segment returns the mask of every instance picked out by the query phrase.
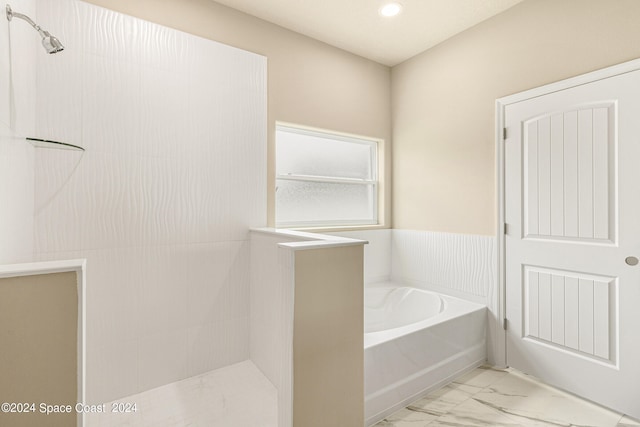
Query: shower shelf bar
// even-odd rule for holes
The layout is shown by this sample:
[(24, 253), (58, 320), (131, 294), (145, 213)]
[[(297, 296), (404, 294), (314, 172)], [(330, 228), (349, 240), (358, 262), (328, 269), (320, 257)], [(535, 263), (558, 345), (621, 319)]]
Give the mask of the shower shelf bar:
[(58, 149), (78, 151), (85, 151), (85, 149), (79, 146), (67, 143), (49, 140), (34, 138), (27, 137), (26, 140), (31, 143), (34, 147), (43, 148), (54, 149)]

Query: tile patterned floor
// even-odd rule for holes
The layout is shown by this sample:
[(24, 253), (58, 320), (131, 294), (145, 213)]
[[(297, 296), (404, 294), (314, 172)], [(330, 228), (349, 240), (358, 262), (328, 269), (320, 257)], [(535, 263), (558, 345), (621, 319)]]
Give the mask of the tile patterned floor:
[[(481, 367), (465, 375), (449, 385), (422, 398), (378, 423), (375, 427), (513, 427), (517, 426), (616, 427), (640, 427), (639, 422), (546, 385), (531, 377), (511, 369), (503, 370)], [(277, 427), (277, 403), (276, 390), (252, 363), (247, 361), (122, 399), (117, 402), (136, 402), (138, 411), (133, 414), (95, 414), (87, 417), (86, 427)]]
[(639, 422), (544, 384), (534, 378), (512, 369), (499, 370), (488, 367), (481, 367), (465, 375), (449, 385), (420, 399), (376, 424), (375, 427), (416, 427), (467, 426), (471, 427), (482, 426), (501, 427), (514, 426), (619, 427), (640, 426)]
[[(116, 401), (117, 402), (136, 402), (138, 412), (125, 414), (90, 414), (85, 421), (86, 427), (277, 427), (277, 391), (264, 375), (250, 361), (246, 361), (167, 385)], [(107, 403), (107, 410), (112, 406)]]

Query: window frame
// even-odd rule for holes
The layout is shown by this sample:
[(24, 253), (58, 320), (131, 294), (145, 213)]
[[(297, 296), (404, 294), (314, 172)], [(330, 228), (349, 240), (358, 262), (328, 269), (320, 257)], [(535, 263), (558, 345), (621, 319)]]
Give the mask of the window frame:
[[(330, 130), (315, 128), (288, 123), (276, 122), (275, 133), (276, 163), (278, 146), (277, 133), (284, 130), (286, 132), (363, 145), (371, 147), (370, 153), (371, 179), (347, 178), (321, 176), (289, 173), (285, 174), (277, 174), (278, 164), (275, 165), (275, 186), (274, 190), (275, 214), (275, 228), (312, 229), (344, 229), (358, 227), (380, 227), (380, 191), (381, 187), (380, 176), (380, 163), (381, 159), (380, 152), (383, 140), (364, 136), (343, 133)], [(373, 210), (372, 219), (350, 220), (300, 221), (278, 222), (277, 184), (279, 180), (299, 182), (338, 183), (371, 186), (372, 195), (371, 206)]]

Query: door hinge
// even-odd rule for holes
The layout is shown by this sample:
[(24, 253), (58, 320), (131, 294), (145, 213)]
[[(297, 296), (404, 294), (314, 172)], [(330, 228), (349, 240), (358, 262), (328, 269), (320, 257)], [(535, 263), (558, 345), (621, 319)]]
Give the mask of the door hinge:
[(506, 332), (507, 328), (507, 324), (508, 322), (506, 318), (504, 318), (503, 321), (503, 328)]
[(507, 139), (507, 128), (505, 128), (507, 127), (503, 128), (503, 136), (502, 134), (503, 140), (505, 140)]
[(509, 227), (507, 223), (504, 223), (504, 234), (507, 235), (509, 231)]

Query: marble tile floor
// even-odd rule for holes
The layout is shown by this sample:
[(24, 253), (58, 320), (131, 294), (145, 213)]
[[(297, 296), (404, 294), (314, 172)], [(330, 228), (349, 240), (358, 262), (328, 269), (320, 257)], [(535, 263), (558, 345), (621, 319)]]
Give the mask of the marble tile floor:
[(474, 427), (485, 426), (498, 427), (517, 426), (618, 427), (640, 426), (640, 422), (547, 385), (532, 377), (512, 369), (500, 370), (484, 366), (468, 373), (447, 386), (428, 395), (389, 416), (375, 425), (375, 427), (438, 427), (447, 426)]
[(137, 411), (133, 413), (125, 413), (87, 414), (84, 427), (277, 427), (277, 393), (274, 387), (252, 362), (246, 361), (163, 386), (106, 404), (107, 412), (113, 403), (136, 403)]

